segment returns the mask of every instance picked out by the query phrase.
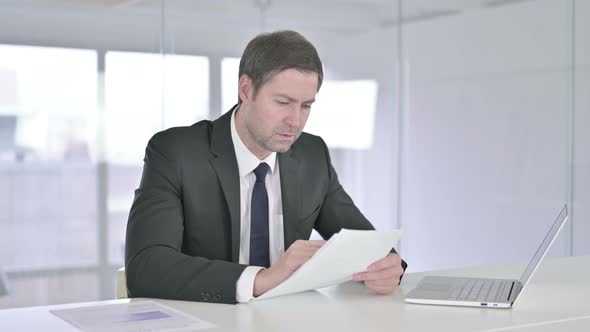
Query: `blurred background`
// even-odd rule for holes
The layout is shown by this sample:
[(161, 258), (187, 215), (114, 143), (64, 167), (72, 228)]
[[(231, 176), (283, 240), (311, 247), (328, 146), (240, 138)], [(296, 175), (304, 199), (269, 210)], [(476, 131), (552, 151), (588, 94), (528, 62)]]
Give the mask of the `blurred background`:
[(0, 0), (0, 273), (7, 278), (8, 294), (0, 294), (0, 308), (112, 299), (115, 295), (115, 271), (124, 264), (125, 228), (130, 205), (139, 182), (147, 140), (159, 130), (219, 117), (237, 101), (238, 60), (249, 39), (262, 32), (283, 29), (296, 29), (315, 44), (325, 65), (325, 80), (305, 131), (321, 135), (328, 143), (339, 178), (356, 203), (378, 229), (404, 228), (405, 233), (397, 249), (415, 271), (528, 261), (565, 202), (570, 205), (570, 219), (551, 251), (551, 256), (590, 255), (590, 7), (590, 2), (581, 0), (234, 0)]

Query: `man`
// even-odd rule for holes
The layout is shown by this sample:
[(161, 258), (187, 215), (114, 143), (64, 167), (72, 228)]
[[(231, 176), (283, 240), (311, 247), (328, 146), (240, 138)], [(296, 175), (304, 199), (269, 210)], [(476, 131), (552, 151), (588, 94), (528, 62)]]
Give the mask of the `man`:
[[(147, 145), (142, 178), (131, 209), (127, 228), (126, 251), (127, 286), (130, 296), (227, 303), (246, 302), (268, 291), (286, 279), (312, 256), (325, 242), (308, 240), (314, 227), (326, 240), (342, 228), (370, 230), (374, 228), (357, 208), (341, 186), (331, 163), (327, 147), (321, 138), (302, 132), (323, 78), (322, 64), (314, 47), (301, 35), (291, 30), (259, 35), (247, 45), (239, 64), (239, 104), (215, 121), (201, 121), (189, 127), (172, 128), (156, 134)], [(406, 265), (393, 249), (390, 254), (352, 277), (378, 293), (389, 294), (397, 287)]]

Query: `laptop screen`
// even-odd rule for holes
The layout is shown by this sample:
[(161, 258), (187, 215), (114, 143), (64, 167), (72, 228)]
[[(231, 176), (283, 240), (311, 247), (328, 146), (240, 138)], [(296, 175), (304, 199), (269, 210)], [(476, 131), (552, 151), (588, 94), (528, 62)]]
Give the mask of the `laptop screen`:
[(526, 269), (522, 275), (520, 279), (520, 283), (524, 286), (534, 272), (539, 263), (542, 259), (554, 240), (564, 224), (568, 216), (567, 205), (565, 205), (541, 244), (532, 259), (529, 263)]

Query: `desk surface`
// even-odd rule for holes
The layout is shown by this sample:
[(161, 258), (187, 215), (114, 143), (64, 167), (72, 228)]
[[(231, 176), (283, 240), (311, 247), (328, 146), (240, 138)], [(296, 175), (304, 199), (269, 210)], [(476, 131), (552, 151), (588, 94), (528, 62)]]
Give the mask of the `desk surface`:
[[(304, 330), (369, 331), (517, 331), (521, 332), (565, 330), (570, 331), (590, 331), (590, 282), (590, 255), (546, 260), (520, 296), (513, 309), (469, 308), (407, 304), (403, 302), (404, 297), (417, 283), (422, 276), (427, 274), (509, 278), (518, 278), (524, 268), (522, 264), (441, 271), (434, 273), (411, 273), (405, 276), (402, 285), (393, 295), (387, 296), (373, 294), (360, 283), (350, 282), (319, 290), (284, 296), (247, 304), (231, 305), (162, 300), (156, 301), (213, 323), (218, 327), (207, 331), (299, 331)], [(144, 299), (131, 299), (0, 310), (0, 331), (76, 331), (73, 327), (48, 312), (53, 309), (78, 307), (91, 305), (140, 301)]]

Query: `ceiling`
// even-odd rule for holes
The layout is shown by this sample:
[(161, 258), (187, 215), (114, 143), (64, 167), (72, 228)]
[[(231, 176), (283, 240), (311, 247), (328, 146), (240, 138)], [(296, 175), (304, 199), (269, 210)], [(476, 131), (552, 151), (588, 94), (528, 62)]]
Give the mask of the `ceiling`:
[(0, 7), (44, 11), (58, 11), (62, 12), (91, 10), (145, 13), (164, 10), (170, 16), (192, 16), (212, 21), (225, 17), (238, 16), (245, 20), (247, 18), (256, 20), (256, 16), (261, 16), (261, 8), (266, 8), (265, 21), (282, 20), (315, 21), (316, 25), (323, 27), (330, 26), (334, 29), (341, 28), (348, 31), (345, 27), (359, 23), (366, 28), (399, 22), (399, 13), (401, 9), (403, 20), (409, 22), (426, 19), (430, 19), (443, 15), (447, 15), (470, 9), (492, 7), (535, 0), (375, 0), (218, 0), (131, 0), (0, 0)]
[(186, 45), (188, 52), (214, 52), (228, 53), (242, 48), (245, 41), (261, 31), (281, 29), (294, 29), (314, 38), (326, 41), (363, 35), (399, 25), (400, 19), (406, 24), (457, 14), (466, 11), (536, 0), (404, 0), (400, 2), (396, 0), (170, 0), (159, 0), (0, 0), (0, 43), (9, 43), (82, 47), (117, 49), (158, 50), (165, 39), (164, 49), (178, 50)]

